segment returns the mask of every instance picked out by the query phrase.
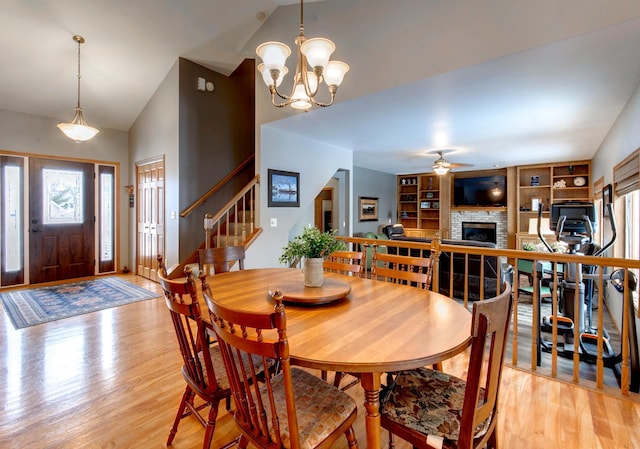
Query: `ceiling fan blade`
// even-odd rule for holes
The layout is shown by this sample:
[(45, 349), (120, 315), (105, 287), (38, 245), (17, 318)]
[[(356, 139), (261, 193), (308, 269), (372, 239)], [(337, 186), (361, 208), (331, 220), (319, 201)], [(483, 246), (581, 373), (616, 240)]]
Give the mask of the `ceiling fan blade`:
[(451, 168), (468, 167), (472, 167), (473, 165), (474, 164), (460, 163), (450, 163), (449, 166)]
[(444, 151), (437, 151), (438, 157), (434, 162), (431, 169), (437, 169), (444, 168), (448, 170), (463, 167), (469, 167), (473, 166), (472, 164), (460, 163), (452, 163), (444, 158)]

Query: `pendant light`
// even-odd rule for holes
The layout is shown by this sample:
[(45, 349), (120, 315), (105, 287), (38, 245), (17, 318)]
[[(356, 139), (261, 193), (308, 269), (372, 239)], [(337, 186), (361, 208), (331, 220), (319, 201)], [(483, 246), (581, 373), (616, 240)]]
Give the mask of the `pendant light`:
[(73, 120), (69, 123), (61, 123), (57, 125), (58, 127), (65, 135), (79, 143), (93, 138), (99, 131), (99, 130), (90, 126), (85, 122), (80, 104), (80, 81), (81, 77), (80, 66), (80, 47), (85, 41), (84, 37), (74, 34), (73, 39), (78, 45), (78, 62), (77, 85), (77, 104)]
[[(349, 68), (346, 63), (339, 61), (330, 61), (329, 58), (335, 49), (335, 45), (331, 40), (324, 38), (307, 38), (304, 33), (303, 14), (303, 0), (300, 0), (300, 21), (299, 34), (295, 41), (297, 52), (297, 57), (295, 73), (293, 77), (293, 84), (289, 95), (282, 93), (278, 88), (288, 71), (285, 65), (287, 57), (291, 55), (291, 49), (285, 43), (270, 41), (257, 46), (256, 52), (263, 62), (259, 64), (257, 68), (270, 92), (272, 104), (278, 108), (288, 106), (301, 110), (307, 110), (313, 106), (327, 107), (333, 104), (336, 92)], [(316, 99), (320, 85), (323, 81), (327, 85), (330, 97), (328, 102), (322, 102)], [(278, 104), (276, 97), (284, 100)]]

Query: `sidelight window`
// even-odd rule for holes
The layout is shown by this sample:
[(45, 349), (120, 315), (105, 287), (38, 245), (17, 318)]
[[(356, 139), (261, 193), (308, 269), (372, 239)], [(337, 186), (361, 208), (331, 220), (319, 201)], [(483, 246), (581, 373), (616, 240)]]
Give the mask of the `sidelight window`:
[(4, 250), (3, 271), (10, 272), (22, 270), (22, 248), (23, 242), (22, 229), (23, 217), (22, 219), (21, 186), (22, 181), (21, 174), (22, 168), (18, 166), (4, 166), (3, 173), (4, 210), (2, 211), (3, 223), (2, 222)]

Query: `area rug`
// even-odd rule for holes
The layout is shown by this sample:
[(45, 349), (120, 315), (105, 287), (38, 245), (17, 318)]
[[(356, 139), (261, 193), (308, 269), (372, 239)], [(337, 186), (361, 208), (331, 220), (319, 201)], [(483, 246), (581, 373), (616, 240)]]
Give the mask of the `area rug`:
[(35, 325), (105, 309), (157, 297), (157, 293), (152, 292), (116, 277), (107, 277), (98, 279), (31, 289), (17, 290), (0, 294), (0, 300), (15, 329), (19, 329)]

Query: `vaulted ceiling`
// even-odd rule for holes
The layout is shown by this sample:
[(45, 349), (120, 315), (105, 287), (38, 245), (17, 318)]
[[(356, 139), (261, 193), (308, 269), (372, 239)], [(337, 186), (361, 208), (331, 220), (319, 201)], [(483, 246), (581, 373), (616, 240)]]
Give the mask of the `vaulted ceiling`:
[[(351, 66), (333, 107), (303, 113), (268, 107), (266, 87), (259, 85), (256, 93), (258, 122), (353, 150), (355, 165), (391, 173), (429, 171), (436, 149), (449, 149), (447, 160), (472, 164), (474, 169), (529, 163), (591, 158), (640, 82), (640, 2), (585, 0), (543, 1), (501, 0), (469, 2), (465, 0), (327, 0), (305, 4), (305, 34), (331, 38), (337, 45), (335, 56)], [(81, 2), (66, 0), (4, 0), (0, 17), (0, 81), (0, 108), (70, 121), (76, 101), (76, 47), (71, 37), (78, 33), (87, 39), (82, 48), (82, 104), (87, 121), (94, 126), (127, 131), (179, 56), (229, 74), (243, 58), (254, 57), (257, 44), (267, 40), (281, 40), (292, 46), (298, 30), (299, 6), (295, 0), (137, 0), (96, 0)], [(295, 56), (289, 59), (290, 71), (294, 68)]]

